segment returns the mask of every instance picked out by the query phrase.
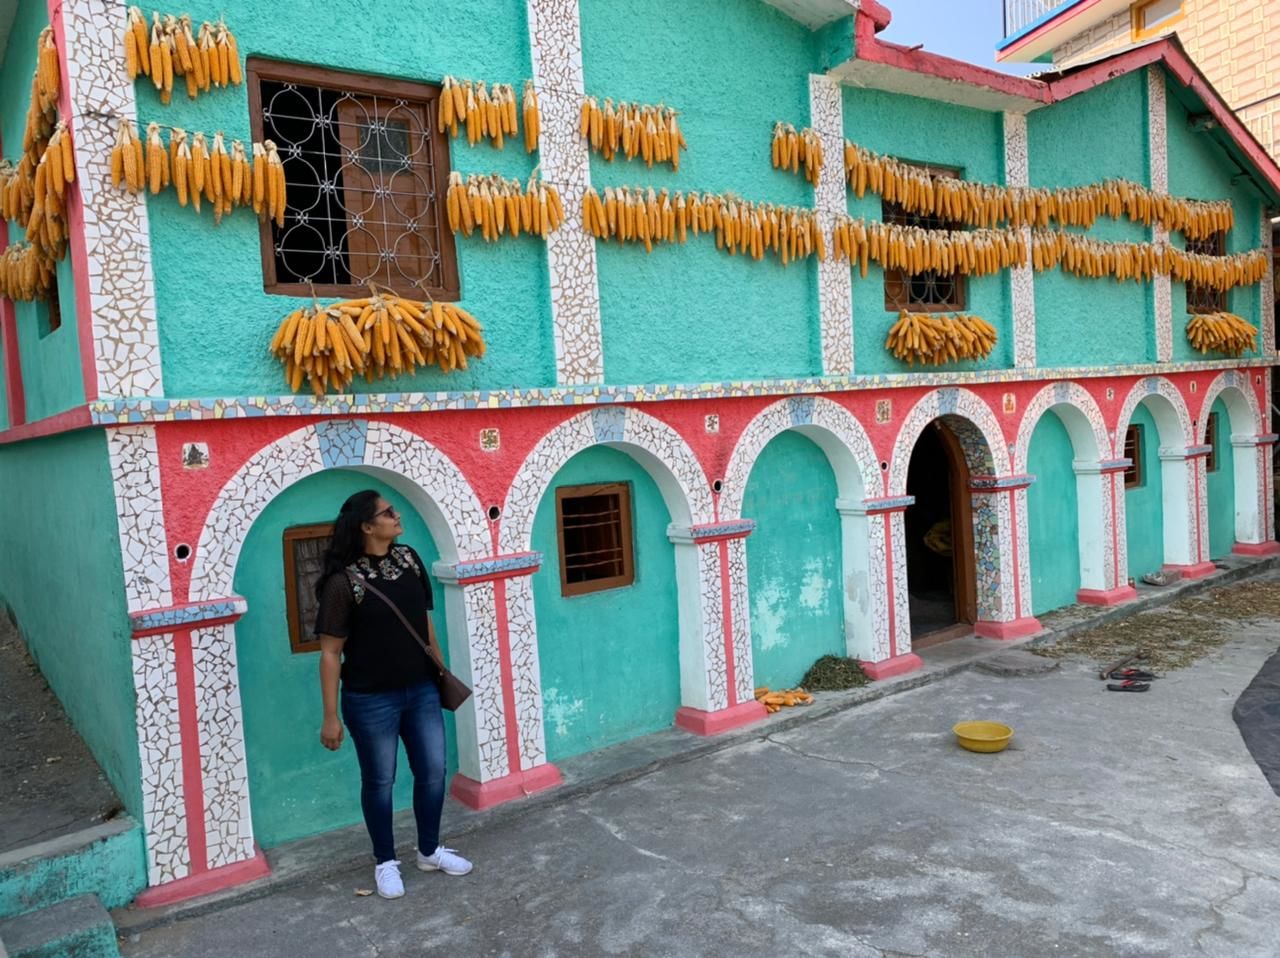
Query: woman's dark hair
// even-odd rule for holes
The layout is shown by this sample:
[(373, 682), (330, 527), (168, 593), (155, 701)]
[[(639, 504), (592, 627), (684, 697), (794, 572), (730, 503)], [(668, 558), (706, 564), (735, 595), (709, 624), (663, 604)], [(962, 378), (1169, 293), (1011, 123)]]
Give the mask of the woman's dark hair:
[(362, 524), (374, 521), (377, 501), (382, 495), (376, 490), (370, 489), (355, 493), (344, 502), (334, 523), (334, 530), (330, 546), (324, 557), (324, 568), (316, 583), (316, 594), (318, 599), (322, 597), (325, 584), (332, 575), (341, 571), (360, 557), (364, 551), (365, 540)]

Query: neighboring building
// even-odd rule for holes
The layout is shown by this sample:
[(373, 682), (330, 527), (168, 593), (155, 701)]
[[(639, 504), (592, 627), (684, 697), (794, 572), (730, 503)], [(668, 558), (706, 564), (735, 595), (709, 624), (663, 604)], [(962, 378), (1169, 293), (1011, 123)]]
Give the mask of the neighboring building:
[(1040, 62), (1064, 69), (1175, 33), (1209, 82), (1274, 159), (1280, 157), (1280, 49), (1280, 0), (1018, 0), (1004, 0), (1005, 36), (997, 47), (998, 62)]
[[(454, 796), (481, 807), (557, 783), (556, 761), (671, 726), (708, 734), (765, 717), (752, 687), (791, 685), (824, 653), (856, 655), (878, 679), (920, 667), (912, 643), (964, 632), (1009, 639), (1036, 632), (1040, 613), (1075, 602), (1127, 602), (1133, 579), (1163, 567), (1202, 577), (1228, 553), (1272, 554), (1269, 387), (1276, 350), (1265, 245), (1269, 212), (1280, 205), (1280, 173), (1175, 42), (1163, 41), (1044, 80), (1019, 79), (878, 40), (890, 14), (871, 0), (528, 0), (436, 0), (429, 18), (393, 2), (309, 4), (196, 3), (195, 21), (224, 15), (244, 57), (244, 83), (162, 103), (150, 79), (127, 80), (121, 49), (124, 7), (103, 0), (17, 1), (0, 70), (4, 156), (19, 160), (37, 40), (52, 11), (61, 82), (57, 113), (69, 123), (77, 174), (64, 193), (70, 244), (49, 299), (4, 303), (0, 470), (0, 590), (55, 691), (145, 832), (150, 901), (178, 898), (262, 873), (265, 848), (359, 820), (353, 756), (322, 750), (308, 591), (325, 528), (346, 495), (375, 482), (404, 513), (408, 539), (434, 567), (442, 642), (476, 696), (448, 723)], [(267, 347), (283, 317), (311, 301), (363, 296), (368, 274), (401, 291), (421, 283), (481, 320), (488, 353), (461, 371), (424, 370), (321, 399), (289, 389)], [(279, 142), (289, 191), (283, 227), (179, 205), (173, 187), (142, 195), (111, 187), (110, 156), (121, 118), (197, 131)], [(654, 247), (594, 239), (582, 226), (586, 190), (625, 184), (781, 204), (816, 219), (828, 256), (732, 255), (708, 234)], [(449, 171), (529, 178), (535, 171), (561, 194), (568, 220), (544, 238), (452, 234), (442, 205)], [(445, 75), (537, 87), (542, 127), (538, 152), (437, 133), (436, 107)], [(688, 145), (679, 169), (601, 156), (578, 132), (583, 95), (675, 107)], [(990, 354), (923, 367), (900, 361), (885, 344), (902, 308), (924, 316), (976, 314), (998, 335)], [(1048, 232), (1016, 224), (1008, 210), (1114, 179), (1108, 193), (1163, 210), (1153, 223), (1113, 206), (1089, 229), (1058, 226), (1084, 217), (1081, 194), (1064, 195)], [(875, 179), (861, 198), (845, 186), (844, 142), (929, 169), (896, 203)], [(811, 128), (826, 157), (814, 180), (770, 166), (770, 141), (777, 121)], [(1187, 325), (1226, 311), (1259, 329), (1256, 344), (1235, 356), (1192, 349)], [(860, 269), (833, 257), (846, 216), (905, 240)], [(1160, 261), (1145, 281), (1081, 277), (1041, 258), (1047, 244), (1070, 258)], [(1204, 253), (1195, 283), (1170, 278), (1195, 226), (1230, 209), (1234, 224), (1189, 244)], [(995, 233), (943, 237), (939, 229), (964, 231), (995, 208)], [(956, 263), (981, 245), (985, 262), (966, 275)], [(1239, 273), (1224, 289), (1207, 284), (1229, 265)]]

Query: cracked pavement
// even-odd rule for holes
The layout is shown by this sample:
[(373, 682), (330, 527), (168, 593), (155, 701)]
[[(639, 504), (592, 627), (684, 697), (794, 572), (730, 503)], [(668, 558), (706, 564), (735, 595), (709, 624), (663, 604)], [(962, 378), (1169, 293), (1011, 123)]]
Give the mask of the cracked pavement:
[[(1235, 626), (1230, 643), (1193, 667), (1156, 681), (1148, 694), (1108, 694), (1090, 661), (1069, 659), (1048, 675), (1002, 677), (971, 671), (781, 731), (762, 725), (758, 737), (475, 830), (456, 843), (477, 865), (461, 880), (405, 868), (406, 898), (391, 902), (353, 894), (372, 885), (372, 865), (289, 886), (264, 897), (132, 935), (121, 943), (125, 958), (273, 955), (279, 958), (416, 954), (507, 956), (689, 956), (787, 952), (821, 956), (1275, 956), (1275, 917), (1280, 911), (1280, 803), (1240, 738), (1231, 707), (1280, 641), (1280, 621)], [(1012, 746), (1000, 755), (977, 755), (956, 748), (950, 727), (969, 717), (1004, 721), (1016, 729)], [(413, 835), (399, 834), (407, 863)]]

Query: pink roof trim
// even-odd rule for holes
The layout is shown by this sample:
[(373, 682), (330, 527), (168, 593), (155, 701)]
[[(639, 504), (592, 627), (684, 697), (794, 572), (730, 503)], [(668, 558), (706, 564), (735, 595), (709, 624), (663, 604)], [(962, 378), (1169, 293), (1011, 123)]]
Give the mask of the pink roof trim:
[(1078, 15), (1082, 14), (1103, 0), (1084, 0), (1062, 10), (1055, 16), (1027, 34), (1018, 38), (1015, 42), (1004, 48), (997, 51), (996, 58), (1002, 61), (1034, 40), (1049, 32), (1057, 29)]

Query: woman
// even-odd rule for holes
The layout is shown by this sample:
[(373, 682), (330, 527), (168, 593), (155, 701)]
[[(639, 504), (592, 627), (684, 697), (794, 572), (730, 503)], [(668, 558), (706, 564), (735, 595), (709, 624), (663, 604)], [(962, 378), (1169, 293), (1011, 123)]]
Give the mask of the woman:
[[(320, 675), (324, 713), (320, 742), (329, 750), (338, 750), (344, 735), (338, 705), (354, 743), (361, 773), (361, 803), (376, 862), (375, 877), (378, 894), (387, 899), (404, 895), (392, 830), (392, 796), (399, 740), (403, 740), (414, 780), (413, 801), (418, 837), (416, 862), (419, 869), (465, 876), (472, 863), (438, 843), (445, 781), (445, 737), (437, 680), (440, 675), (419, 640), (430, 641), (432, 593), (422, 560), (412, 548), (395, 542), (403, 530), (398, 512), (373, 489), (354, 494), (344, 503), (335, 522), (333, 538), (316, 589), (319, 606), (315, 630), (321, 642)], [(401, 622), (400, 615), (418, 631), (418, 638)]]

